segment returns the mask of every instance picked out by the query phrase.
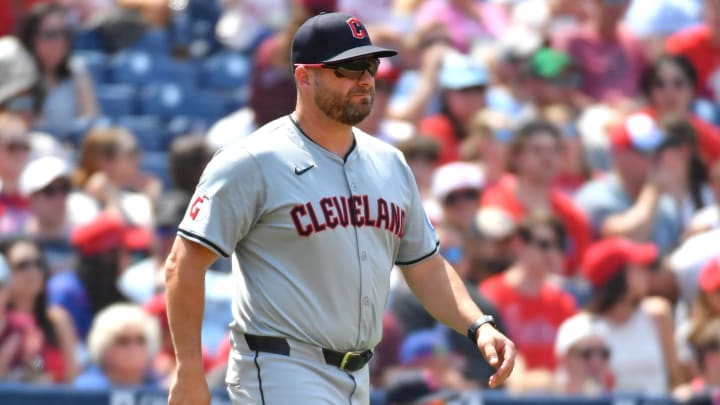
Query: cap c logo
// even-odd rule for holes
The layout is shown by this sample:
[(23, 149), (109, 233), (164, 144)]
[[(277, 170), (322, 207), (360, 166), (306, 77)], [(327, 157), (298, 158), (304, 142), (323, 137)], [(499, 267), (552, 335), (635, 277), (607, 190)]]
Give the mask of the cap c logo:
[(350, 28), (353, 36), (358, 39), (362, 39), (367, 37), (367, 31), (358, 18), (354, 17), (350, 17), (346, 22)]

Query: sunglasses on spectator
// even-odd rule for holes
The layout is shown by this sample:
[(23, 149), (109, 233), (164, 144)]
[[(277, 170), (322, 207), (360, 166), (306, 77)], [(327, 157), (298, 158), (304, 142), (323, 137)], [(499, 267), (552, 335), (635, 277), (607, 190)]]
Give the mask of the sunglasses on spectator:
[(715, 341), (706, 342), (706, 343), (700, 346), (700, 351), (705, 352), (716, 352), (720, 351), (720, 341), (715, 340)]
[(28, 259), (22, 260), (17, 263), (11, 265), (11, 268), (15, 271), (23, 272), (31, 270), (44, 270), (44, 265), (43, 261), (39, 258), (30, 258)]
[(562, 249), (558, 243), (552, 240), (541, 238), (531, 238), (527, 243), (538, 248), (539, 249), (545, 252), (551, 251), (552, 250), (556, 250), (560, 251)]
[(45, 197), (50, 198), (59, 195), (66, 195), (70, 193), (72, 185), (68, 182), (64, 181), (63, 182), (55, 183), (48, 186), (38, 191), (37, 193)]
[(118, 346), (126, 347), (132, 345), (146, 345), (147, 342), (145, 336), (141, 335), (121, 335), (116, 337), (114, 341)]
[(295, 67), (321, 68), (334, 70), (335, 76), (339, 78), (347, 78), (355, 80), (360, 79), (366, 70), (374, 78), (378, 72), (380, 61), (376, 58), (373, 59), (358, 59), (340, 63), (328, 64), (323, 63), (317, 64), (295, 64)]
[(49, 29), (45, 30), (38, 31), (37, 36), (38, 38), (47, 40), (64, 39), (71, 37), (71, 31), (67, 29)]
[(3, 109), (9, 112), (18, 113), (23, 113), (34, 112), (34, 98), (30, 95), (19, 95), (8, 100), (2, 105), (2, 109)]
[(8, 141), (3, 143), (4, 148), (11, 153), (26, 153), (30, 151), (30, 146), (28, 142), (22, 141)]
[(683, 89), (688, 87), (688, 81), (684, 79), (680, 78), (676, 78), (668, 80), (657, 79), (653, 81), (653, 88), (661, 90), (671, 88), (677, 90)]
[(611, 354), (610, 349), (606, 347), (583, 347), (577, 348), (574, 351), (580, 358), (587, 361), (591, 359), (595, 356), (603, 360), (608, 360)]
[(468, 190), (463, 190), (455, 192), (448, 194), (444, 200), (444, 204), (449, 205), (455, 205), (462, 201), (468, 201), (477, 200), (480, 194), (478, 190), (472, 189), (466, 189)]

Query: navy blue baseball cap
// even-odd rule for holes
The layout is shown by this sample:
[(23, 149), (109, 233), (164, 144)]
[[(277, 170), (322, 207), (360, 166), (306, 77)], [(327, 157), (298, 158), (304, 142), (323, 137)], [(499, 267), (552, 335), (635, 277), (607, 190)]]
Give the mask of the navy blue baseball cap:
[(296, 64), (336, 63), (368, 56), (381, 57), (388, 57), (396, 55), (397, 51), (372, 45), (368, 31), (358, 18), (344, 13), (332, 12), (334, 13), (324, 13), (311, 17), (302, 24), (294, 35), (291, 50), (291, 63)]

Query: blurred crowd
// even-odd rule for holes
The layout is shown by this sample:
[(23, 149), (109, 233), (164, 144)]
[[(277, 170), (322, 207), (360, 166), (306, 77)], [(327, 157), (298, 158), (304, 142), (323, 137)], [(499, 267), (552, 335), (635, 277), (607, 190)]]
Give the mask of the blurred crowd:
[[(517, 345), (520, 363), (504, 388), (507, 392), (588, 395), (631, 392), (696, 401), (720, 389), (720, 0), (7, 0), (0, 5), (0, 381), (66, 385), (91, 389), (124, 386), (168, 387), (175, 365), (165, 312), (163, 263), (203, 168), (217, 149), (294, 110), (295, 91), (288, 53), (294, 31), (309, 16), (325, 11), (344, 11), (358, 16), (367, 26), (374, 43), (400, 50), (399, 55), (382, 61), (375, 82), (375, 109), (358, 128), (400, 148), (413, 171), (430, 220), (441, 239), (441, 254), (458, 269), (477, 303)], [(371, 363), (372, 384), (391, 404), (424, 403), (486, 387), (491, 370), (468, 339), (434, 322), (395, 270), (384, 320), (384, 336)], [(222, 387), (230, 345), (227, 334), (231, 293), (230, 262), (220, 259), (207, 275), (203, 341), (208, 379), (213, 387)]]

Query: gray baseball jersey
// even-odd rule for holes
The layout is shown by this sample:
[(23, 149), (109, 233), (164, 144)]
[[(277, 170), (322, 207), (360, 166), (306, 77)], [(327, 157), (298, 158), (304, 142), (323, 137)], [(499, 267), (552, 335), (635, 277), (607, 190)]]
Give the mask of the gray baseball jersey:
[(201, 244), (223, 256), (233, 255), (233, 273), (237, 281), (233, 305), (233, 330), (238, 333), (287, 337), (311, 344), (340, 351), (362, 350), (374, 347), (381, 338), (382, 318), (388, 294), (390, 273), (394, 264), (407, 265), (419, 262), (437, 253), (438, 239), (426, 215), (411, 171), (397, 149), (354, 128), (355, 145), (344, 159), (319, 146), (303, 133), (291, 117), (287, 116), (271, 122), (246, 138), (226, 146), (216, 154), (205, 170), (179, 229), (180, 236)]

